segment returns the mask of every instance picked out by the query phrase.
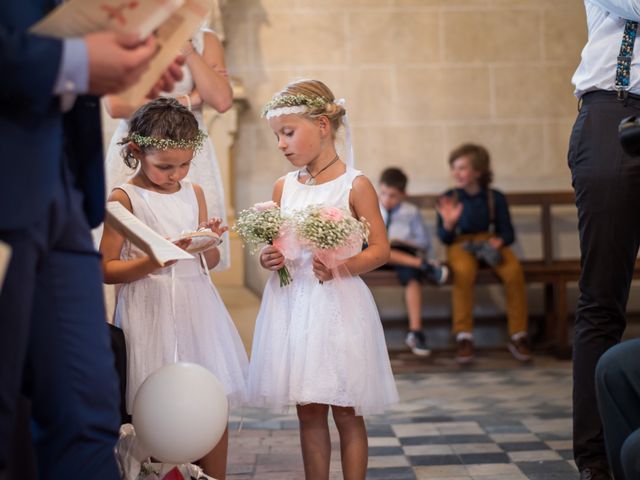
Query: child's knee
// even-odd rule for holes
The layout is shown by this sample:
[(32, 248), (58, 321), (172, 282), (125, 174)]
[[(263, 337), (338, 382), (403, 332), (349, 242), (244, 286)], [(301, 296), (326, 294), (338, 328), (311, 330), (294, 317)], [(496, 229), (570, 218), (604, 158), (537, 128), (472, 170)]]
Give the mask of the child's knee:
[(320, 420), (326, 420), (328, 412), (328, 406), (321, 404), (307, 404), (303, 405), (297, 405), (297, 415), (300, 422), (312, 422)]
[(351, 407), (344, 407), (332, 406), (332, 412), (333, 418), (337, 426), (345, 425), (356, 422), (361, 422), (363, 417), (356, 415), (355, 410)]

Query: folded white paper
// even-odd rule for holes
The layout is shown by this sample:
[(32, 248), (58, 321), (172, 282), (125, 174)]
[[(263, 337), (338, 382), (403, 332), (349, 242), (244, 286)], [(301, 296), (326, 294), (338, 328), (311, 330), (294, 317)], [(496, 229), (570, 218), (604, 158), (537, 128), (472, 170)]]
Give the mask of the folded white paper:
[(31, 27), (30, 32), (40, 35), (58, 38), (81, 37), (90, 33), (107, 30), (134, 35), (142, 41), (152, 34), (156, 37), (158, 48), (147, 69), (136, 83), (118, 96), (131, 105), (140, 103), (178, 55), (182, 47), (203, 25), (210, 13), (211, 4), (209, 0), (70, 0), (58, 7), (42, 20)]
[(31, 32), (40, 35), (58, 38), (79, 37), (98, 31), (107, 30), (136, 35), (139, 39), (143, 40), (162, 24), (180, 7), (184, 4), (186, 0), (70, 0), (63, 3), (31, 28)]
[(105, 222), (150, 256), (158, 263), (163, 266), (168, 262), (175, 260), (194, 260), (194, 256), (178, 247), (158, 234), (137, 218), (119, 202), (107, 202)]
[(155, 56), (150, 63), (148, 68), (138, 82), (125, 91), (118, 95), (127, 103), (136, 104), (144, 98), (176, 57), (186, 42), (194, 36), (209, 15), (211, 4), (210, 0), (186, 0), (183, 5), (172, 14), (155, 32), (158, 50)]

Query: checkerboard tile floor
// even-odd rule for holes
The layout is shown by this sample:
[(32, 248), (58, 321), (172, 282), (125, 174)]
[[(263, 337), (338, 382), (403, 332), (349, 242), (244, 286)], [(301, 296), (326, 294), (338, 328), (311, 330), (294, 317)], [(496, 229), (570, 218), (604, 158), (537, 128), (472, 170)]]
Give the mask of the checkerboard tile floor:
[[(370, 449), (368, 479), (401, 480), (409, 479), (460, 480), (480, 479), (485, 480), (576, 480), (578, 476), (571, 450), (571, 371), (568, 363), (547, 364), (543, 367), (520, 367), (497, 370), (456, 370), (438, 373), (403, 373), (395, 375), (402, 402), (385, 415), (367, 418)], [(304, 478), (298, 436), (298, 425), (295, 416), (278, 416), (255, 410), (244, 410), (231, 417), (231, 426), (229, 466), (229, 480), (284, 480)], [(342, 479), (337, 431), (332, 427), (333, 450), (331, 464), (331, 479)], [(242, 420), (242, 430), (236, 430)]]

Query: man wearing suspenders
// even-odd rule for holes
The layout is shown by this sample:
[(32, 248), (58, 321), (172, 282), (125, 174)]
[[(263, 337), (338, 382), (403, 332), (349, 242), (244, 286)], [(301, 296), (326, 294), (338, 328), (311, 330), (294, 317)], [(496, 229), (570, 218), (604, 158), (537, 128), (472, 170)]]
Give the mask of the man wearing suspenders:
[[(618, 125), (624, 117), (640, 114), (640, 69), (638, 65), (638, 50), (634, 45), (640, 19), (640, 0), (585, 0), (589, 37), (582, 53), (582, 60), (572, 79), (580, 108), (571, 136), (568, 155), (578, 212), (582, 270), (579, 284), (580, 294), (576, 311), (573, 358), (574, 362), (574, 423), (573, 436), (575, 460), (583, 480), (610, 480), (610, 470), (605, 449), (601, 419), (596, 408), (596, 396), (594, 382), (596, 363), (605, 351), (619, 343), (626, 326), (625, 312), (640, 239), (640, 157), (631, 157), (622, 150), (618, 137)], [(611, 466), (619, 462), (612, 457)], [(614, 471), (617, 479), (624, 478)]]

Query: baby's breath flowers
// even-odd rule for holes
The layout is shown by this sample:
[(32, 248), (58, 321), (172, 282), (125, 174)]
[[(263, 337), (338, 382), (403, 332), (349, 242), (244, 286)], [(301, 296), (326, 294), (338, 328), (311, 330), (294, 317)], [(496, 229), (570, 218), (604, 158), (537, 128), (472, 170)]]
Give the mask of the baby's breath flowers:
[(297, 227), (298, 236), (312, 249), (329, 250), (362, 244), (367, 241), (369, 232), (368, 224), (363, 217), (359, 220), (355, 218), (347, 211), (343, 209), (318, 205), (313, 205), (300, 212)]
[(319, 205), (312, 205), (298, 213), (296, 224), (297, 234), (302, 244), (311, 250), (330, 269), (336, 268), (342, 260), (352, 255), (355, 248), (359, 248), (368, 240), (369, 230), (369, 224), (364, 218), (358, 219), (354, 218), (348, 210), (335, 207)]
[(195, 155), (201, 148), (207, 135), (203, 130), (198, 130), (198, 133), (195, 138), (189, 140), (183, 139), (174, 140), (174, 139), (140, 135), (139, 133), (132, 133), (122, 139), (119, 143), (123, 145), (132, 142), (142, 148), (149, 147), (159, 150), (178, 149), (193, 149)]
[[(244, 210), (239, 213), (235, 224), (232, 228), (249, 248), (250, 252), (254, 254), (262, 247), (268, 244), (271, 245), (280, 235), (283, 230), (288, 224), (288, 220), (281, 215), (281, 210), (275, 202), (270, 201), (256, 204), (251, 208)], [(283, 266), (278, 272), (281, 287), (289, 284), (293, 280), (286, 266)]]
[(275, 97), (265, 105), (262, 111), (262, 116), (265, 117), (270, 110), (287, 107), (305, 106), (311, 109), (320, 109), (325, 107), (328, 102), (321, 97), (316, 96), (314, 97), (302, 94), (288, 94)]

